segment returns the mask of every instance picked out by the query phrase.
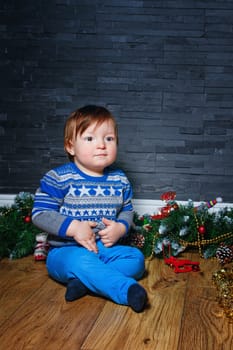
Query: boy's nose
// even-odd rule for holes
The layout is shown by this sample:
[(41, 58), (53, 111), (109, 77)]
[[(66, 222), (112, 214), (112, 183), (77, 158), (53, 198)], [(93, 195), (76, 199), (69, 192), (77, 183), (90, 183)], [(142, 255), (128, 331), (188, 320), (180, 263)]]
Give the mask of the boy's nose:
[(103, 139), (99, 139), (101, 140), (98, 140), (98, 142), (97, 146), (100, 148), (105, 148), (105, 141)]

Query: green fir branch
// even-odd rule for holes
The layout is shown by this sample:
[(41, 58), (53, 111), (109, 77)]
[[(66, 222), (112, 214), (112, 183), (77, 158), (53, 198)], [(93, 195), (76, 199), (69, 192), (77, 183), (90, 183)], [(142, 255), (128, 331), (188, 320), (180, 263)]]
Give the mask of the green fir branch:
[[(9, 257), (7, 258), (15, 259), (23, 257), (32, 253), (34, 250), (36, 240), (35, 239), (36, 235), (40, 231), (31, 223), (31, 212), (33, 204), (33, 195), (29, 193), (25, 192), (20, 192), (16, 197), (14, 203), (10, 206), (6, 206), (0, 207), (0, 238), (1, 242), (0, 251), (0, 258)], [(24, 219), (27, 217), (28, 221)]]

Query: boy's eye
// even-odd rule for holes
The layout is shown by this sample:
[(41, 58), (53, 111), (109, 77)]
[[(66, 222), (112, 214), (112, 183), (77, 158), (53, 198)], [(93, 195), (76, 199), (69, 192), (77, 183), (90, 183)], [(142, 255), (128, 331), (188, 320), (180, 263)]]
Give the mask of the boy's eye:
[(106, 142), (107, 141), (109, 142), (114, 141), (115, 138), (112, 136), (107, 136), (106, 138)]
[(91, 142), (93, 139), (93, 137), (91, 136), (87, 136), (83, 139), (86, 141)]

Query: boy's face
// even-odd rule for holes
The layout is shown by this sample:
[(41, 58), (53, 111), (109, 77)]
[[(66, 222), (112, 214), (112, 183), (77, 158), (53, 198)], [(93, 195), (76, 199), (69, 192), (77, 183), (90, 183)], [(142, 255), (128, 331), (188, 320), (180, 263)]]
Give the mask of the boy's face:
[(117, 154), (117, 141), (113, 122), (110, 120), (98, 125), (96, 123), (92, 124), (84, 131), (82, 135), (78, 134), (76, 138), (66, 148), (69, 153), (74, 157), (74, 161), (81, 171), (88, 174), (92, 176), (101, 176), (105, 168), (110, 165), (115, 161)]

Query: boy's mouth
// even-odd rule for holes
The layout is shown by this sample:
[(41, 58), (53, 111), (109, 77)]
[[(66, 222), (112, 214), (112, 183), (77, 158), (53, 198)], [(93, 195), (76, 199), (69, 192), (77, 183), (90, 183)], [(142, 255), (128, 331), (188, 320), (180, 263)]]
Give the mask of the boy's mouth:
[(105, 153), (101, 154), (96, 154), (95, 157), (106, 157), (108, 155)]

